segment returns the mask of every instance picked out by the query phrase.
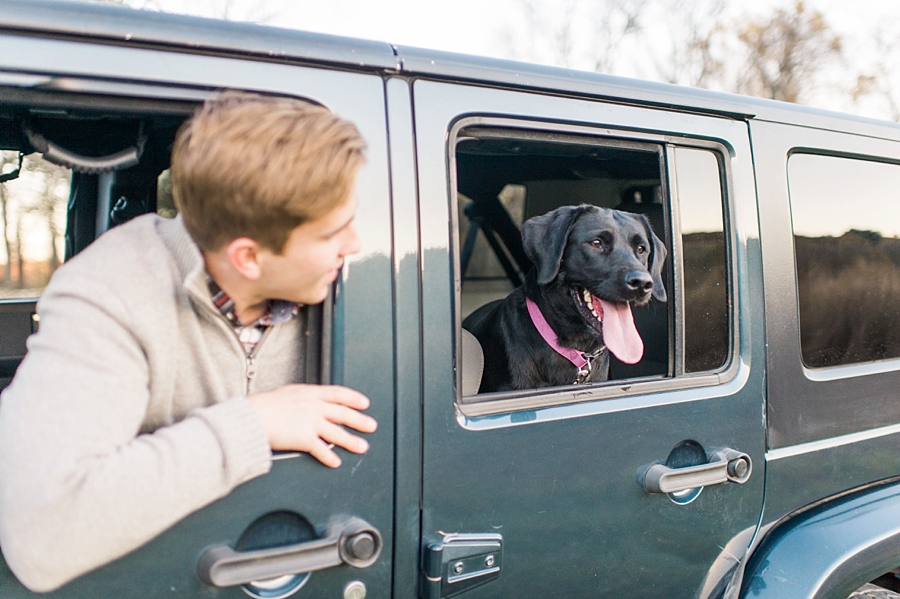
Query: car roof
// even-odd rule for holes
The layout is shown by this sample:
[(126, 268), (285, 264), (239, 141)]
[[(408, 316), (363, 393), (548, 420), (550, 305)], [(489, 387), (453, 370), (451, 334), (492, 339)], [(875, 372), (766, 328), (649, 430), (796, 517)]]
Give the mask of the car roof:
[(278, 60), (359, 70), (557, 93), (653, 106), (673, 110), (715, 114), (730, 118), (768, 120), (900, 140), (900, 124), (770, 100), (570, 69), (403, 46), (382, 42), (252, 24), (133, 9), (117, 5), (66, 0), (0, 0), (0, 32), (42, 35), (72, 39), (97, 39), (124, 45), (158, 47)]

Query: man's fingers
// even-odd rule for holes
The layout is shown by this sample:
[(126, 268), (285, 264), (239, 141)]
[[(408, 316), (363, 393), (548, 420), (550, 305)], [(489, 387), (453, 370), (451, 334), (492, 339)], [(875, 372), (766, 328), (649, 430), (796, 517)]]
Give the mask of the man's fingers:
[(319, 437), (325, 442), (334, 444), (354, 453), (360, 454), (364, 453), (368, 450), (369, 446), (367, 441), (346, 431), (343, 427), (337, 425), (329, 424), (322, 427)]
[(358, 410), (363, 410), (368, 409), (370, 402), (366, 396), (359, 392), (346, 387), (332, 385), (330, 386), (320, 386), (316, 387), (322, 392), (320, 398), (324, 401), (335, 404), (343, 405)]
[(323, 441), (318, 440), (309, 448), (308, 453), (326, 466), (333, 468), (336, 468), (340, 466), (342, 462), (337, 453), (332, 450), (330, 446)]
[(290, 385), (251, 396), (247, 398), (257, 409), (262, 417), (271, 448), (278, 450), (306, 451), (327, 466), (335, 468), (342, 462), (338, 456), (327, 444), (332, 443), (354, 453), (366, 453), (369, 443), (344, 428), (365, 433), (373, 433), (377, 427), (376, 419), (360, 411), (369, 407), (369, 399), (362, 394), (347, 387), (310, 385)]
[(332, 405), (327, 408), (325, 416), (332, 423), (344, 425), (364, 433), (373, 433), (377, 428), (377, 421), (372, 417), (347, 407), (339, 405)]

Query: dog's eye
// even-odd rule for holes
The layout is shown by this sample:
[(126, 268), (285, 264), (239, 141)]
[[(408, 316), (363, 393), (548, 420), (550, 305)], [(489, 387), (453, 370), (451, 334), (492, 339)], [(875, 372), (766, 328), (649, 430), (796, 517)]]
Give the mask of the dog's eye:
[(636, 253), (639, 255), (644, 254), (646, 251), (646, 247), (641, 244), (636, 247)]
[(601, 240), (599, 239), (593, 239), (590, 243), (591, 246), (595, 248), (602, 248), (603, 244)]

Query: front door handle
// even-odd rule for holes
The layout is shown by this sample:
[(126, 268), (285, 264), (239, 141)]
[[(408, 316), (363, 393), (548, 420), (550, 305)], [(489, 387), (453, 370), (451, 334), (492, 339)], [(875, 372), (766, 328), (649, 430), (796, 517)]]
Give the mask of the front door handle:
[(684, 468), (671, 468), (661, 464), (655, 464), (649, 467), (644, 474), (642, 482), (643, 488), (649, 493), (665, 493), (669, 494), (707, 486), (729, 482), (743, 484), (749, 479), (752, 472), (752, 462), (748, 454), (732, 449), (726, 448), (714, 452), (708, 463)]
[(226, 587), (249, 584), (257, 581), (277, 578), (283, 576), (310, 572), (345, 564), (358, 568), (365, 568), (373, 564), (379, 556), (382, 548), (382, 539), (378, 530), (363, 520), (352, 516), (331, 522), (324, 538), (293, 545), (250, 551), (236, 551), (228, 545), (217, 545), (205, 551), (198, 564), (198, 574), (205, 583), (218, 587)]

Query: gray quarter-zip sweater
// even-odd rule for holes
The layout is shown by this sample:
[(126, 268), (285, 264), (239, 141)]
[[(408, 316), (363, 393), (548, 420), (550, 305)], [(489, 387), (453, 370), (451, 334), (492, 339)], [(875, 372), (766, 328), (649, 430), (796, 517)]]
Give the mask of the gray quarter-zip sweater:
[(0, 403), (0, 546), (11, 570), (30, 589), (45, 592), (139, 547), (187, 515), (229, 493), (234, 487), (271, 469), (271, 454), (262, 421), (245, 396), (301, 381), (299, 319), (271, 327), (249, 360), (231, 326), (212, 304), (204, 273), (202, 256), (178, 218), (171, 220), (148, 214), (110, 231), (56, 272), (39, 302), (40, 331), (28, 340), (28, 353)]

